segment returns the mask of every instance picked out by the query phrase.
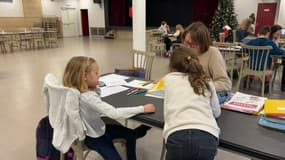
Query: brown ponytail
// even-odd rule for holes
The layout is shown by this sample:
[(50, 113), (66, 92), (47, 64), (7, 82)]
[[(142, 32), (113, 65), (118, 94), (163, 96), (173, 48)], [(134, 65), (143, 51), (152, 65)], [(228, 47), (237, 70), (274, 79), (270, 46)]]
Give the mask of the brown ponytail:
[(197, 56), (189, 49), (184, 47), (179, 47), (173, 51), (173, 53), (170, 59), (170, 63), (169, 66), (171, 70), (175, 70), (175, 71), (184, 73), (189, 76), (188, 77), (190, 84), (193, 88), (196, 94), (205, 96), (205, 89), (206, 89), (210, 91), (210, 87), (208, 83), (209, 82), (209, 78), (205, 73), (203, 70), (202, 66), (199, 62), (199, 60)]

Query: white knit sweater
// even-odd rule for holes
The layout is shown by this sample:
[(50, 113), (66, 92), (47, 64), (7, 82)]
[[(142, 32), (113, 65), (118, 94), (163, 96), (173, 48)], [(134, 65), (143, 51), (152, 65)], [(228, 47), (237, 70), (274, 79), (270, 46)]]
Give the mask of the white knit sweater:
[(177, 72), (173, 72), (166, 75), (165, 80), (165, 88), (164, 111), (164, 117), (165, 121), (163, 135), (166, 141), (169, 135), (177, 131), (187, 129), (197, 129), (208, 132), (218, 138), (219, 136), (220, 130), (216, 122), (215, 117), (219, 117), (221, 112), (220, 106), (218, 100), (216, 93), (215, 88), (212, 82), (209, 83), (211, 87), (212, 92), (206, 91), (205, 96), (195, 94), (193, 88), (190, 84), (188, 80), (188, 76), (182, 73)]

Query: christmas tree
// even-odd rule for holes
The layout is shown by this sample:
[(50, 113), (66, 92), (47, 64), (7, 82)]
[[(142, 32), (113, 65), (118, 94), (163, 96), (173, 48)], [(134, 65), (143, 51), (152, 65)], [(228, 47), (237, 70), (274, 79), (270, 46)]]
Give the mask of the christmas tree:
[[(234, 4), (233, 0), (219, 0), (218, 2), (219, 4), (217, 9), (212, 20), (211, 28), (212, 30), (212, 37), (217, 40), (219, 39), (219, 33), (222, 32), (222, 29), (225, 22), (230, 26), (232, 30), (236, 29), (236, 28), (238, 24), (236, 16), (237, 18), (237, 16), (234, 11)], [(231, 42), (233, 38), (232, 37), (232, 31), (230, 31), (228, 41), (230, 41)]]

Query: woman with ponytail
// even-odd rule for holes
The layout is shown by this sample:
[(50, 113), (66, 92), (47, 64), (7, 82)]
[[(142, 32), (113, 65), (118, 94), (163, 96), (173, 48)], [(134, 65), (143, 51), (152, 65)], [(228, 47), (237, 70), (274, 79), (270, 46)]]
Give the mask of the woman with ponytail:
[(221, 111), (215, 88), (213, 83), (203, 70), (198, 58), (193, 51), (187, 48), (181, 48), (183, 47), (175, 49), (171, 57), (169, 66), (170, 72), (164, 77), (165, 87), (164, 112), (165, 125), (164, 126), (163, 136), (166, 142), (167, 153), (166, 156), (166, 160), (213, 160), (216, 154), (218, 145), (218, 141), (220, 130), (215, 119), (220, 116)]

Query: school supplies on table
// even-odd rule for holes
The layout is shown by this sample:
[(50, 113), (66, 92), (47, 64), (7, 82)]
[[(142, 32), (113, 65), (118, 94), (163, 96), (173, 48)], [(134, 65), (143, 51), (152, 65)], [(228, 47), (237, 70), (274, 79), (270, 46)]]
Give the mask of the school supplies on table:
[(279, 130), (285, 131), (285, 100), (274, 100), (270, 99), (265, 101), (264, 110), (264, 115), (260, 118), (259, 123), (262, 127), (263, 126)]
[(272, 117), (264, 116), (264, 118), (267, 122), (268, 121), (275, 123), (284, 124), (285, 126), (285, 119), (280, 118), (276, 118)]
[(139, 88), (133, 88), (129, 89), (127, 94), (125, 95), (129, 95), (133, 94), (139, 90)]
[(146, 95), (146, 96), (151, 97), (163, 99), (165, 94), (164, 91), (165, 90), (155, 90), (157, 91), (148, 92)]
[(264, 114), (269, 117), (271, 117), (285, 119), (285, 100), (273, 100), (269, 99), (271, 100), (266, 100), (265, 103), (264, 110)]
[(110, 75), (106, 75), (99, 78), (99, 80), (100, 82), (105, 84), (105, 86), (118, 86), (127, 84), (128, 83), (124, 80), (129, 79), (129, 77), (120, 75), (112, 74), (108, 74)]
[(100, 88), (101, 92), (101, 96), (102, 98), (105, 97), (112, 95), (128, 90), (129, 88), (121, 86), (113, 86), (111, 87), (104, 87)]
[(152, 82), (152, 81), (135, 80), (133, 80), (125, 84), (125, 86), (137, 88), (149, 89), (153, 87), (154, 85)]
[(162, 79), (159, 81), (158, 81), (154, 87), (148, 90), (148, 94), (147, 92), (146, 96), (157, 98), (163, 99), (164, 97), (165, 92), (164, 91), (164, 80)]
[(268, 98), (264, 97), (260, 97), (242, 93), (238, 92), (234, 94), (230, 100), (226, 102), (222, 105), (220, 106), (224, 109), (236, 111), (244, 113), (253, 114), (257, 115), (260, 112), (264, 105), (264, 101)]
[(144, 89), (140, 89), (140, 90), (135, 92), (134, 95), (136, 95), (143, 94), (147, 92), (148, 91)]
[(266, 120), (267, 119), (263, 116), (261, 116), (259, 121), (259, 125), (270, 128), (278, 130), (285, 131), (285, 124), (276, 123)]
[(127, 96), (132, 95), (136, 95), (145, 93), (148, 91), (146, 89), (136, 88), (133, 88), (129, 89), (128, 93), (125, 95), (129, 95)]

